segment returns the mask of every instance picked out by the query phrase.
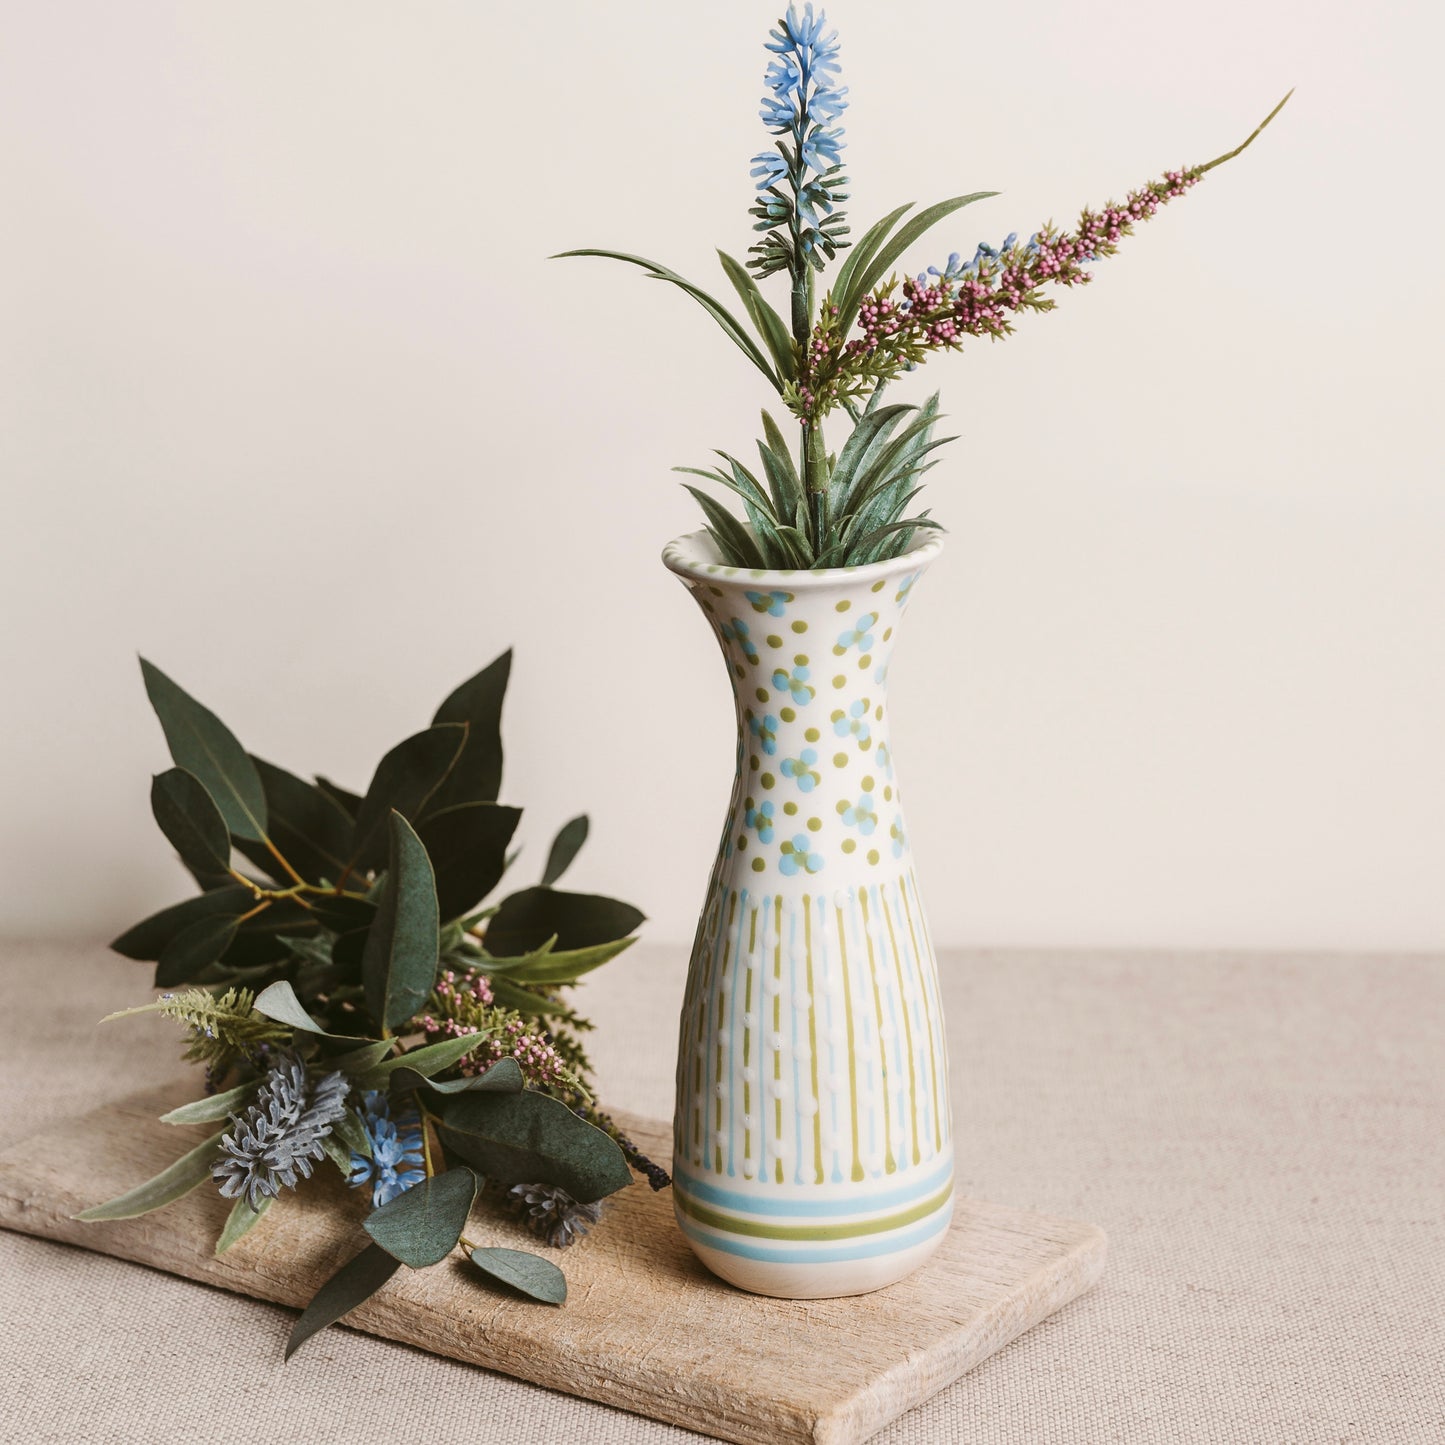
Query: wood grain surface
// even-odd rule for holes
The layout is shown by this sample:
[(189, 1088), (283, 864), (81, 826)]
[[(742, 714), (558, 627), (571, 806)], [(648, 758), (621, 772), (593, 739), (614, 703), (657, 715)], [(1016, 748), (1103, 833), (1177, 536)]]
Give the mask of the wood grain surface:
[[(610, 1200), (594, 1234), (569, 1250), (537, 1249), (563, 1266), (570, 1287), (566, 1305), (551, 1308), (493, 1292), (460, 1257), (419, 1273), (401, 1269), (382, 1291), (346, 1318), (354, 1328), (724, 1439), (761, 1445), (798, 1440), (843, 1445), (861, 1441), (953, 1381), (1094, 1284), (1104, 1267), (1106, 1237), (1090, 1224), (962, 1198), (946, 1241), (921, 1272), (885, 1290), (861, 1297), (797, 1302), (747, 1295), (719, 1282), (698, 1263), (674, 1226), (670, 1197), (638, 1182)], [(176, 1129), (157, 1123), (157, 1114), (186, 1100), (172, 1088), (133, 1096), (18, 1144), (0, 1156), (0, 1226), (110, 1254), (263, 1300), (299, 1307), (360, 1246), (364, 1200), (324, 1164), (320, 1180), (269, 1213), (251, 1234), (220, 1259), (211, 1250), (230, 1205), (205, 1186), (160, 1212), (129, 1221), (86, 1225), (69, 1216), (142, 1182), (215, 1127)], [(467, 1234), (481, 1243), (533, 1248), (535, 1243), (483, 1197)], [(668, 1126), (618, 1115), (619, 1123), (659, 1159), (670, 1153)], [(275, 1347), (278, 1357), (291, 1321), (277, 1321)], [(309, 1369), (304, 1347), (287, 1369)]]

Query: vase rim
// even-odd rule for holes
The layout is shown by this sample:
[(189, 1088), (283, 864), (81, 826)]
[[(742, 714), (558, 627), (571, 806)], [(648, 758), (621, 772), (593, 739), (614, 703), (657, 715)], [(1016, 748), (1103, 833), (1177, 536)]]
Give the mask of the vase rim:
[(793, 591), (832, 587), (886, 578), (924, 566), (931, 562), (942, 548), (945, 534), (938, 529), (922, 529), (909, 550), (892, 559), (858, 566), (822, 569), (753, 569), (733, 566), (720, 562), (716, 544), (705, 528), (677, 536), (665, 545), (661, 555), (664, 565), (677, 575), (704, 581), (719, 579), (734, 582), (783, 583)]

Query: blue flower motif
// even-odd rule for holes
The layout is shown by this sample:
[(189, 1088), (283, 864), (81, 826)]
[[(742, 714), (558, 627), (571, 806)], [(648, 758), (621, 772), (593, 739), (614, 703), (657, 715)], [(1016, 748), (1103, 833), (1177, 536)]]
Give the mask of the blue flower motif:
[(867, 748), (871, 741), (871, 729), (867, 719), (869, 700), (865, 698), (855, 700), (846, 713), (840, 708), (831, 713), (835, 734), (840, 737), (851, 737), (856, 738), (861, 748)]
[(720, 630), (724, 640), (737, 642), (749, 663), (756, 665), (759, 659), (757, 647), (750, 639), (750, 630), (748, 624), (741, 619), (735, 618), (723, 625)]
[(772, 682), (775, 689), (790, 691), (793, 702), (802, 707), (810, 702), (815, 695), (816, 690), (807, 681), (810, 675), (809, 666), (795, 665), (790, 672), (780, 668), (773, 671)]
[(807, 834), (797, 834), (793, 839), (783, 841), (780, 851), (779, 869), (784, 875), (792, 876), (802, 871), (812, 874), (819, 872), (825, 864), (821, 855), (811, 850), (811, 843)]
[(786, 603), (793, 601), (793, 595), (785, 591), (774, 590), (769, 592), (747, 591), (745, 595), (755, 611), (775, 617), (784, 617)]
[(895, 601), (900, 607), (906, 603), (913, 587), (917, 581), (920, 573), (914, 572), (903, 579), (898, 588), (895, 595)]
[(892, 840), (892, 851), (895, 858), (901, 858), (907, 847), (907, 842), (901, 814), (899, 815), (890, 827), (890, 836)]
[(804, 793), (810, 792), (821, 782), (821, 774), (813, 767), (817, 762), (818, 755), (815, 748), (808, 747), (803, 749), (798, 758), (784, 758), (779, 768), (783, 775), (796, 781), (799, 788)]
[(872, 793), (868, 791), (863, 791), (855, 804), (840, 803), (839, 808), (844, 824), (857, 829), (861, 835), (868, 836), (874, 832), (878, 823), (878, 816), (875, 810)]
[(834, 650), (835, 655), (841, 655), (856, 645), (864, 653), (870, 652), (874, 645), (874, 637), (871, 630), (878, 622), (878, 614), (870, 612), (859, 617), (855, 626), (843, 630), (839, 635)]
[(773, 841), (775, 806), (771, 800), (765, 800), (760, 806), (756, 806), (750, 797), (746, 804), (746, 826), (756, 832), (760, 842), (765, 844)]
[(875, 765), (889, 777), (893, 775), (890, 750), (886, 744), (879, 744), (875, 754)]
[(779, 719), (770, 713), (761, 718), (755, 715), (749, 719), (749, 727), (754, 736), (759, 739), (762, 751), (767, 755), (774, 755), (777, 750), (777, 736), (780, 725)]
[(358, 1116), (371, 1144), (371, 1159), (352, 1151), (349, 1181), (353, 1187), (371, 1186), (373, 1207), (377, 1209), (425, 1178), (420, 1119), (414, 1108), (405, 1108), (393, 1120), (387, 1095), (382, 1091), (368, 1091), (363, 1096), (363, 1111)]

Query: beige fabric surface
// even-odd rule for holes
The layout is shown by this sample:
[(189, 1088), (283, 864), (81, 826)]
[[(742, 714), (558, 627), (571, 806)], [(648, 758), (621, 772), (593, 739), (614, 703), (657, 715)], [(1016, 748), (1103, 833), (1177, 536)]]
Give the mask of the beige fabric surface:
[[(951, 1040), (960, 1187), (970, 1194), (1099, 1222), (1111, 1236), (1111, 1263), (1100, 1286), (879, 1436), (891, 1445), (961, 1442), (1421, 1442), (1445, 1440), (1445, 958), (950, 953), (941, 960)], [(616, 1445), (689, 1440), (697, 1436), (346, 1331), (330, 1330), (283, 1368), (287, 1312), (72, 1248), (0, 1233), (0, 1440), (17, 1441), (381, 1442)], [(0, 949), (0, 1146), (103, 1099), (179, 1072), (172, 1031), (152, 1018), (94, 1027), (95, 1017), (146, 997), (146, 970), (86, 945), (12, 943)], [(683, 950), (643, 946), (606, 968), (582, 993), (599, 1026), (595, 1052), (605, 1101), (662, 1115), (670, 1106), (673, 1024), (683, 981)]]

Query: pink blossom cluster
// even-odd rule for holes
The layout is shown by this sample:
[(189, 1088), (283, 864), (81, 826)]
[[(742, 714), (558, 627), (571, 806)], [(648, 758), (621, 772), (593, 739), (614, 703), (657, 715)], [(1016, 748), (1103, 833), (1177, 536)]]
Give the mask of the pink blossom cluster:
[(427, 1044), (486, 1031), (491, 1036), (459, 1062), (459, 1070), (468, 1077), (481, 1074), (502, 1057), (514, 1057), (528, 1081), (538, 1085), (565, 1085), (569, 1077), (563, 1061), (545, 1034), (530, 1032), (525, 1021), (519, 1015), (494, 1007), (494, 995), (488, 980), (480, 974), (459, 974), (449, 970), (443, 972), (434, 988), (438, 1013), (424, 1015), (421, 1021)]
[(1045, 284), (1078, 285), (1093, 279), (1083, 266), (1113, 253), (1119, 240), (1132, 232), (1133, 223), (1151, 218), (1164, 205), (1197, 183), (1201, 170), (1175, 170), (1131, 193), (1122, 205), (1111, 204), (1098, 211), (1084, 209), (1075, 232), (1057, 231), (1047, 225), (1024, 245), (1007, 243), (1000, 253), (983, 248), (968, 267), (956, 268), (956, 256), (948, 270), (905, 279), (895, 295), (895, 281), (863, 298), (856, 317), (859, 334), (845, 340), (836, 327), (837, 308), (832, 306), (813, 333), (796, 387), (804, 418), (856, 389), (854, 378), (882, 379), (925, 359), (929, 351), (958, 348), (966, 336), (1002, 338), (1012, 332), (1011, 314), (1023, 309), (1049, 310), (1055, 304), (1038, 293)]

